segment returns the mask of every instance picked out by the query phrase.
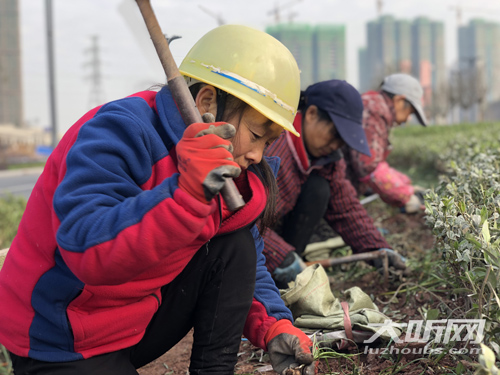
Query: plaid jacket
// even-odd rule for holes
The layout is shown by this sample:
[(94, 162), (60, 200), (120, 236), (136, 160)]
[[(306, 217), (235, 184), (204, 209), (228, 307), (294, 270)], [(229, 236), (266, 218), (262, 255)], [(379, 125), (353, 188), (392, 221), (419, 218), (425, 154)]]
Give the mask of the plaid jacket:
[[(311, 173), (315, 173), (323, 177), (329, 182), (331, 189), (330, 201), (324, 218), (352, 249), (356, 253), (390, 247), (375, 226), (364, 208), (360, 203), (355, 190), (345, 176), (345, 163), (343, 159), (336, 161), (328, 158), (322, 158), (311, 163), (308, 159), (302, 139), (285, 132), (266, 151), (266, 155), (280, 157), (281, 163), (277, 180), (279, 191), (279, 196), (277, 204), (277, 215), (281, 219), (294, 208), (302, 187)], [(268, 270), (271, 272), (280, 265), (287, 254), (295, 249), (275, 232), (269, 229), (263, 235), (265, 244), (264, 253)], [(294, 125), (297, 131), (301, 132), (302, 115), (298, 114), (295, 119)]]

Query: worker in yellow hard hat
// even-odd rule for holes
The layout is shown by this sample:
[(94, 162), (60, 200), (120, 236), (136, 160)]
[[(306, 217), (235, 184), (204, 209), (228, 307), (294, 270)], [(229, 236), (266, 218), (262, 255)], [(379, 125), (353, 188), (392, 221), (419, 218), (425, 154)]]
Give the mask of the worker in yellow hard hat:
[[(299, 69), (291, 53), (278, 41), (266, 33), (242, 26), (226, 25), (210, 31), (195, 44), (180, 66), (204, 123), (184, 124), (168, 85), (157, 91), (145, 91), (103, 105), (88, 112), (69, 129), (49, 158), (29, 200), (26, 210), (0, 274), (0, 298), (3, 307), (0, 342), (10, 351), (15, 374), (137, 374), (136, 369), (154, 360), (170, 349), (194, 327), (194, 337), (190, 367), (190, 374), (233, 374), (242, 333), (255, 345), (268, 351), (274, 370), (281, 373), (288, 368), (306, 364), (306, 373), (314, 373), (312, 342), (303, 332), (293, 326), (291, 313), (285, 306), (265, 264), (259, 230), (264, 229), (273, 215), (275, 202), (277, 158), (263, 158), (264, 149), (285, 130), (296, 133), (292, 125), (300, 95)], [(237, 212), (230, 211), (219, 193), (227, 178), (233, 178), (246, 204)]]

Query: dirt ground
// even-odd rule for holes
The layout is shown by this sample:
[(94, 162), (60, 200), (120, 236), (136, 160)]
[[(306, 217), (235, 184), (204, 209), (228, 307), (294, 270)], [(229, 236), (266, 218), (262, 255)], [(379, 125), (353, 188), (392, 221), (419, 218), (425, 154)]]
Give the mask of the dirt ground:
[[(379, 273), (364, 263), (354, 263), (329, 270), (332, 290), (336, 296), (352, 286), (358, 286), (372, 298), (381, 311), (395, 321), (402, 323), (413, 319), (420, 320), (428, 309), (451, 310), (460, 308), (445, 289), (435, 286), (430, 291), (421, 285), (422, 272), (418, 264), (413, 266), (412, 272), (407, 276), (395, 274), (391, 275), (388, 286), (384, 286), (383, 278)], [(335, 358), (320, 361), (317, 374), (358, 374), (362, 375), (395, 374), (415, 375), (420, 374), (443, 374), (472, 373), (474, 358), (449, 354), (431, 356), (427, 355), (397, 354), (396, 349), (404, 349), (399, 344), (386, 346), (387, 353), (365, 352), (364, 348), (351, 348), (342, 352)], [(367, 209), (377, 226), (387, 231), (385, 236), (392, 247), (410, 259), (434, 258), (434, 237), (425, 224), (424, 214), (410, 215), (402, 214), (379, 201), (368, 204)], [(154, 362), (140, 369), (139, 374), (146, 375), (187, 374), (192, 338), (189, 334), (171, 350)], [(267, 355), (260, 349), (254, 347), (247, 341), (243, 339), (241, 344), (238, 363), (235, 370), (235, 374), (277, 374), (271, 370)], [(458, 373), (457, 366), (462, 367), (463, 371)], [(426, 264), (432, 264), (432, 260), (428, 260)], [(448, 316), (439, 316), (442, 320)], [(352, 354), (351, 358), (345, 355)]]

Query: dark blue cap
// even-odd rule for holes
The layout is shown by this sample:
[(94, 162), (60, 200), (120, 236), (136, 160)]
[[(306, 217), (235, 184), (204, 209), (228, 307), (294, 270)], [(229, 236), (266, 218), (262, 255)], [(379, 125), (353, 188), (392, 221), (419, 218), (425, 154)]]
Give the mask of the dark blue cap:
[(313, 84), (306, 89), (305, 94), (307, 105), (315, 105), (320, 109), (328, 113), (336, 128), (340, 135), (347, 145), (357, 151), (366, 155), (371, 156), (368, 144), (364, 130), (362, 126), (363, 106), (362, 100), (358, 91), (351, 85), (343, 80), (329, 80)]

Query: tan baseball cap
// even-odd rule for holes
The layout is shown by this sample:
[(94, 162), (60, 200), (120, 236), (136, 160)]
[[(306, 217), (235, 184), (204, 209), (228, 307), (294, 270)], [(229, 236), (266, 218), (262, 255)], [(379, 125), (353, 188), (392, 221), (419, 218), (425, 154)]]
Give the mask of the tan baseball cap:
[(415, 114), (418, 120), (423, 126), (427, 126), (427, 120), (422, 107), (423, 89), (421, 85), (417, 79), (410, 75), (402, 73), (397, 73), (385, 77), (381, 87), (382, 90), (396, 95), (404, 95), (407, 101), (412, 105), (415, 110)]

